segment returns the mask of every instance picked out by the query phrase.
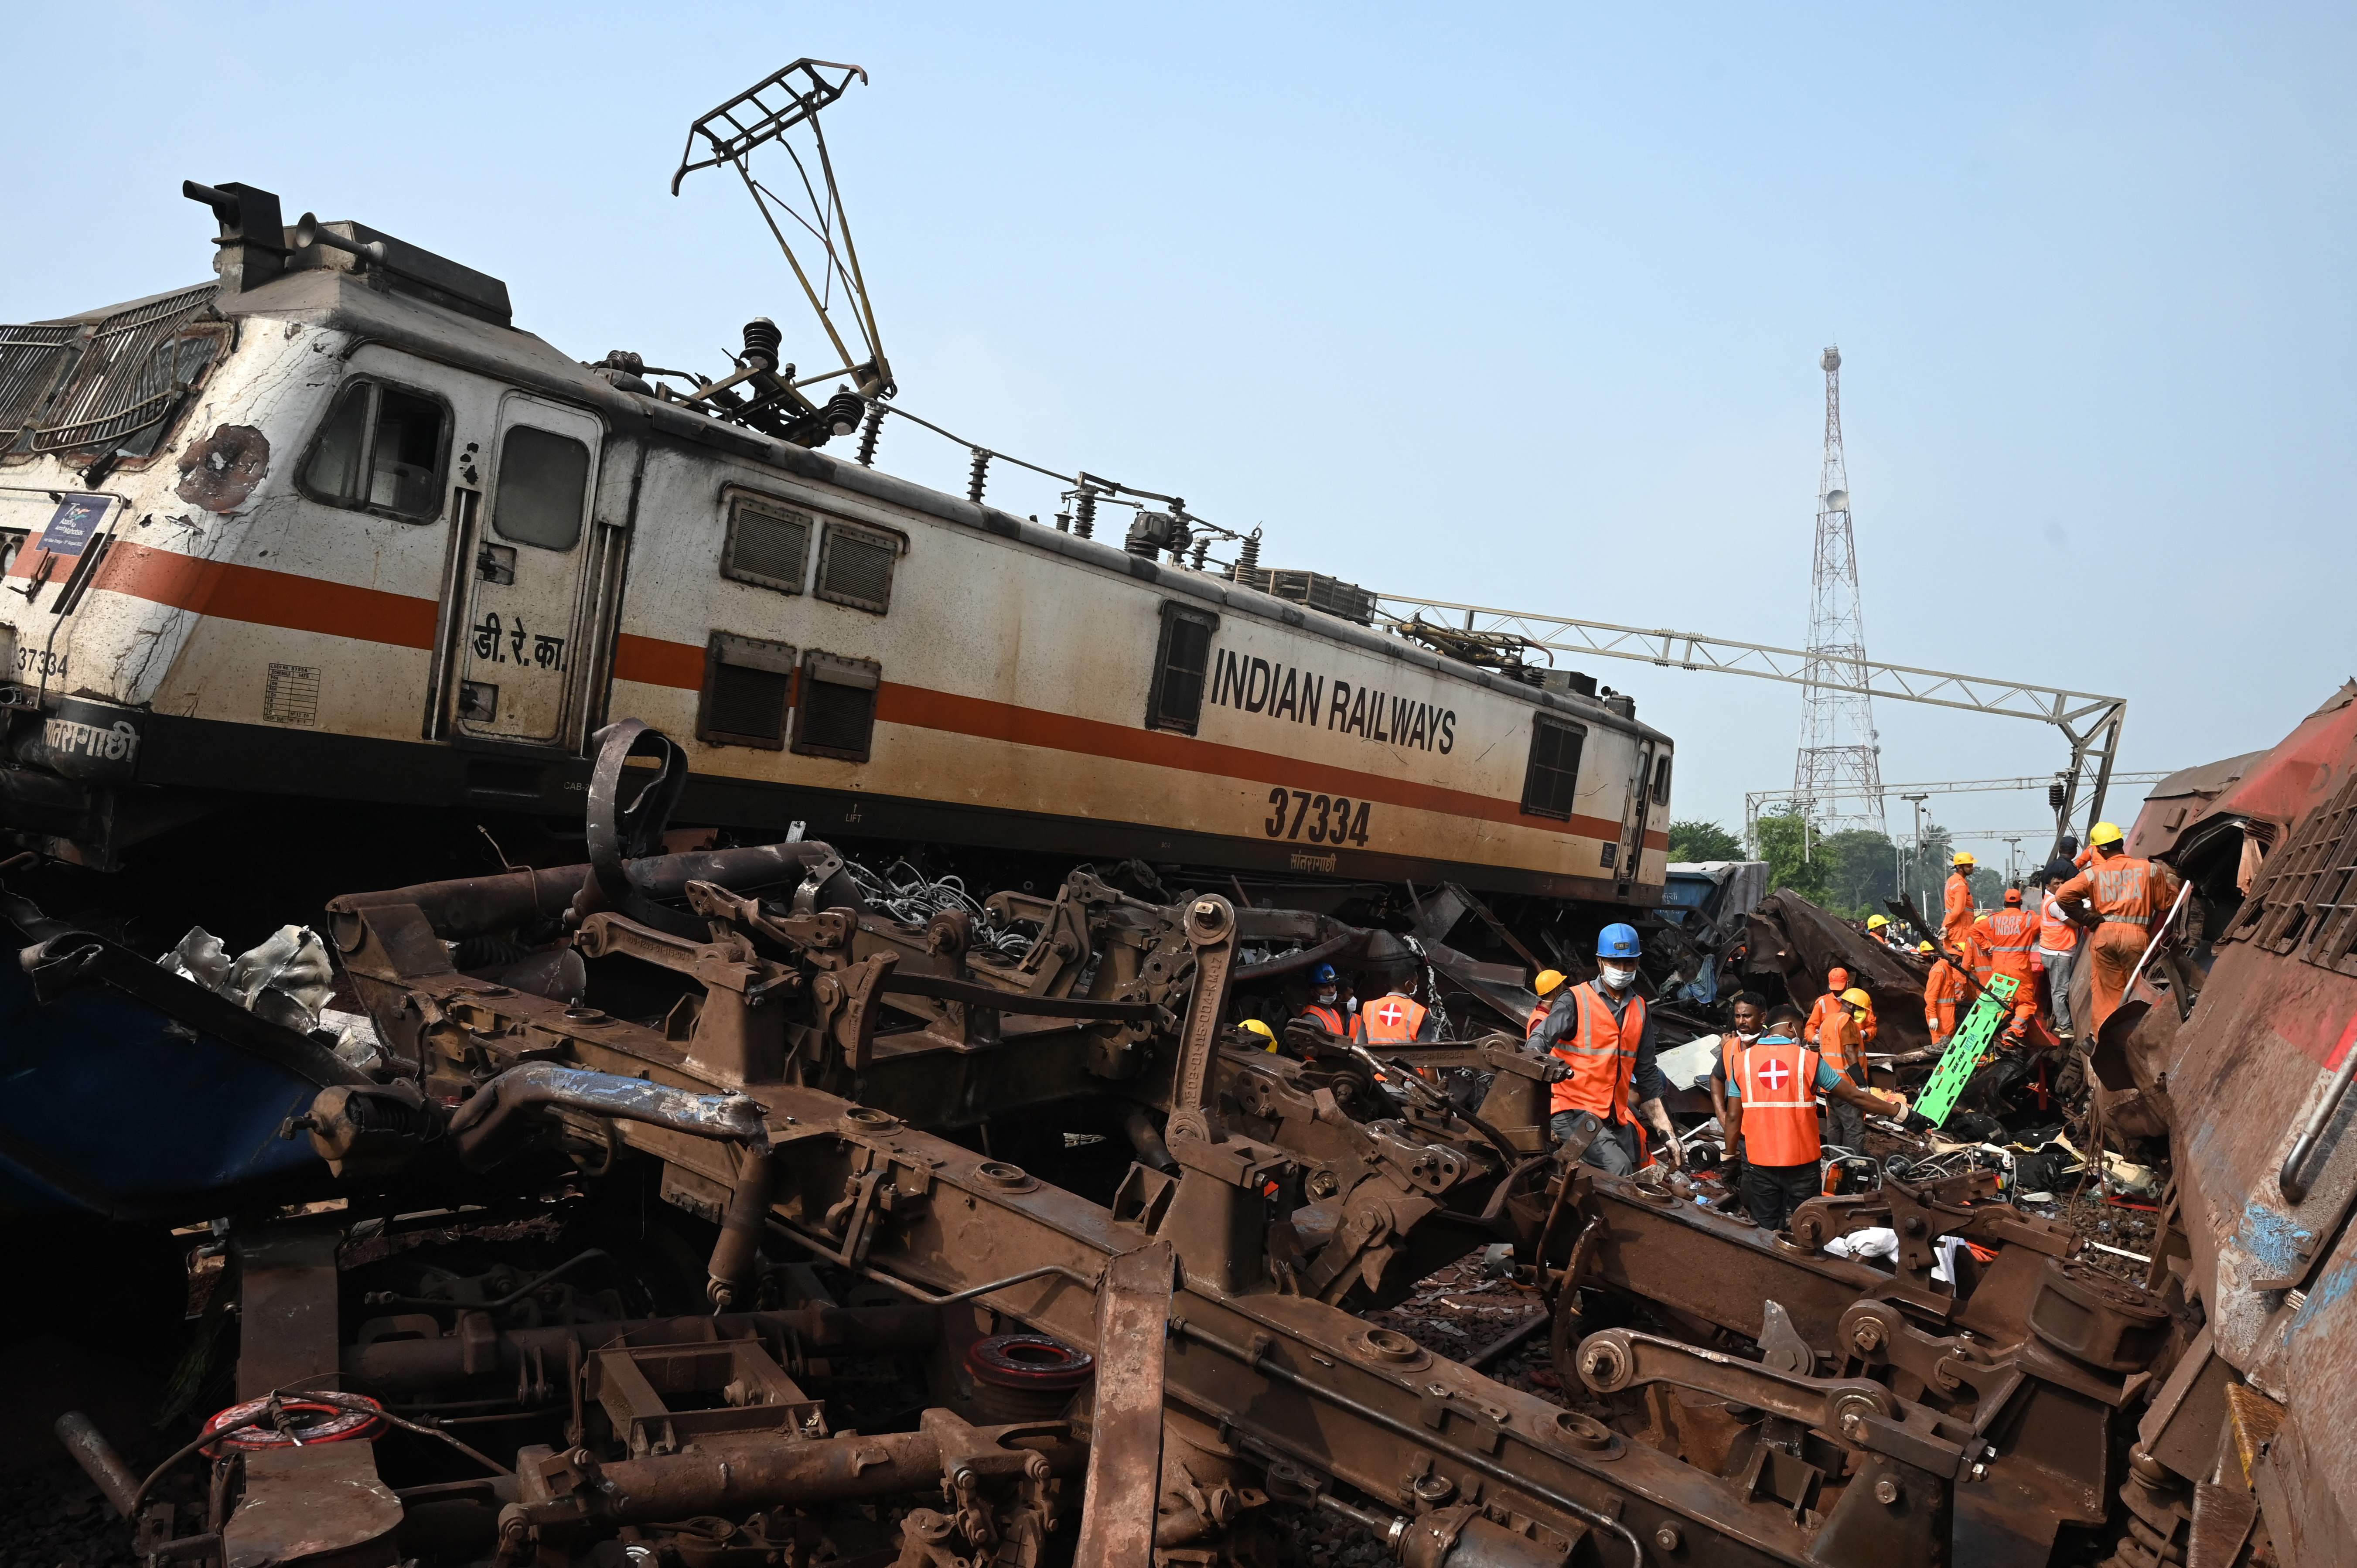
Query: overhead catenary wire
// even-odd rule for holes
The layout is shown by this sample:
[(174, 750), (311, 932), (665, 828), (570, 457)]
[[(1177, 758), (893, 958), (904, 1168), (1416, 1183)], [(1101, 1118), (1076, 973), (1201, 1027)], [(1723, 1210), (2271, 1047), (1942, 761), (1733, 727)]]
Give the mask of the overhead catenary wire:
[[(877, 402), (870, 408), (880, 430), (880, 413), (888, 413), (909, 422), (968, 451), (972, 466), (969, 478), (968, 498), (979, 504), (985, 470), (990, 463), (1006, 463), (1068, 486), (1064, 499), (1078, 499), (1083, 518), (1092, 523), (1094, 505), (1107, 503), (1141, 509), (1152, 502), (1168, 505), (1190, 528), (1242, 545), (1255, 536), (1215, 524), (1186, 510), (1180, 498), (1149, 491), (1082, 470), (1068, 474), (975, 442), (896, 404)], [(864, 430), (859, 459), (863, 466), (871, 466), (877, 439)], [(1197, 570), (1206, 565), (1198, 549)]]

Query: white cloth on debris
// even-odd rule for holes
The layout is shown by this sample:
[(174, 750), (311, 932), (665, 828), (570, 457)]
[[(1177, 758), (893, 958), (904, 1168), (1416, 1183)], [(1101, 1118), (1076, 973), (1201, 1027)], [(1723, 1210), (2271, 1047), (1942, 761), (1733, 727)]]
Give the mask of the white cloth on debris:
[[(1866, 1229), (1830, 1240), (1822, 1250), (1827, 1254), (1848, 1259), (1895, 1259), (1899, 1249), (1896, 1230), (1882, 1227)], [(1936, 1240), (1932, 1278), (1939, 1283), (1953, 1284), (1953, 1262), (1958, 1250), (1965, 1244), (1961, 1237), (1943, 1237)]]

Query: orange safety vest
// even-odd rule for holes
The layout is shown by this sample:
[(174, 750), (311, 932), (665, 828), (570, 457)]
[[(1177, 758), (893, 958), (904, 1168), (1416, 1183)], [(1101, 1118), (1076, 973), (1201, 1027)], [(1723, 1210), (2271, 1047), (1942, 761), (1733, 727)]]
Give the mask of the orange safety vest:
[(1986, 933), (1986, 950), (1990, 957), (1993, 972), (2011, 975), (2026, 983), (2031, 978), (2031, 952), (2036, 944), (2039, 918), (2026, 908), (2008, 907), (1991, 912), (1983, 921)]
[(1415, 1039), (1427, 1016), (1427, 1009), (1411, 998), (1394, 993), (1362, 1004), (1360, 1014), (1364, 1039), (1371, 1043), (1408, 1043)]
[(1973, 972), (1975, 982), (1985, 988), (1993, 970), (1991, 946), (1993, 940), (1989, 928), (1989, 918), (1984, 915), (1975, 918), (1969, 929), (1962, 950)]
[(1859, 1069), (1862, 1077), (1865, 1065), (1864, 1041), (1858, 1023), (1845, 1005), (1838, 1016), (1829, 1019), (1813, 1044), (1824, 1061), (1839, 1071), (1846, 1072), (1853, 1067)]
[(1548, 999), (1541, 999), (1533, 1009), (1526, 1023), (1525, 1040), (1529, 1040), (1549, 1015), (1552, 1002)]
[(1821, 1151), (1815, 1091), (1819, 1053), (1782, 1036), (1768, 1036), (1744, 1050), (1738, 1063), (1742, 1139), (1746, 1159), (1756, 1165), (1790, 1167), (1815, 1163)]
[(1315, 1003), (1305, 1008), (1301, 1016), (1314, 1020), (1330, 1033), (1356, 1041), (1361, 1038), (1361, 1026), (1356, 1015), (1346, 1015), (1337, 1008)]
[(1574, 989), (1571, 1003), (1577, 1009), (1572, 1029), (1554, 1046), (1552, 1053), (1571, 1065), (1573, 1074), (1552, 1086), (1550, 1114), (1571, 1111), (1587, 1112), (1607, 1121), (1629, 1122), (1628, 1091), (1646, 1020), (1644, 998), (1632, 994), (1619, 1022), (1590, 982)]
[(1935, 1040), (1943, 1040), (1953, 1036), (1957, 1026), (1958, 1014), (1966, 998), (1966, 985), (1963, 975), (1945, 957), (1936, 960), (1930, 972), (1924, 993), (1926, 1025)]
[(2049, 951), (2061, 954), (2073, 950), (2079, 940), (2079, 927), (2061, 912), (2060, 898), (2050, 890), (2041, 900), (2038, 945)]
[(1803, 1042), (1813, 1042), (1824, 1022), (1842, 1005), (1837, 993), (1828, 992), (1819, 996), (1814, 1003), (1802, 1033)]

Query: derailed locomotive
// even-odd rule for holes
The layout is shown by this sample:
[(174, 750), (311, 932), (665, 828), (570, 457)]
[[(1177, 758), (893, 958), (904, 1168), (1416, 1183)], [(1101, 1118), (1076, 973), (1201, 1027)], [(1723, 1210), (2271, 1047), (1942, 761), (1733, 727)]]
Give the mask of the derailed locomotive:
[[(111, 871), (192, 822), (270, 796), (577, 820), (587, 737), (612, 715), (638, 716), (680, 737), (694, 766), (678, 819), (772, 836), (798, 822), (836, 842), (920, 843), (1210, 867), (1265, 884), (1422, 884), (1627, 908), (1652, 904), (1664, 879), (1672, 745), (1621, 700), (1513, 679), (1135, 548), (1118, 548), (909, 483), (808, 446), (856, 425), (860, 394), (778, 437), (658, 394), (620, 353), (587, 366), (513, 327), (503, 283), (354, 222), (284, 226), (274, 196), (237, 185), (190, 188), (220, 215), (219, 283), (0, 333), (0, 616), (8, 739), (0, 768), (0, 832), (54, 859)], [(748, 331), (748, 374), (776, 370), (775, 334)]]

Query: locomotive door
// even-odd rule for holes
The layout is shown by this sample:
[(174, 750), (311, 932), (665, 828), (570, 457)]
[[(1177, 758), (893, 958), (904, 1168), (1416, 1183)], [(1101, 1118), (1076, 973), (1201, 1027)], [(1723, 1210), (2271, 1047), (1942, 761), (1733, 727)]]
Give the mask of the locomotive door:
[(466, 736), (522, 743), (554, 743), (562, 730), (570, 667), (580, 654), (579, 611), (590, 545), (602, 424), (584, 411), (511, 392), (501, 402), (485, 499), (467, 586), (468, 611), (460, 632), (456, 725)]
[(1626, 885), (1637, 879), (1641, 868), (1641, 856), (1649, 815), (1650, 787), (1654, 763), (1654, 747), (1649, 741), (1634, 743), (1634, 766), (1624, 800), (1620, 838), (1616, 857), (1616, 880)]

